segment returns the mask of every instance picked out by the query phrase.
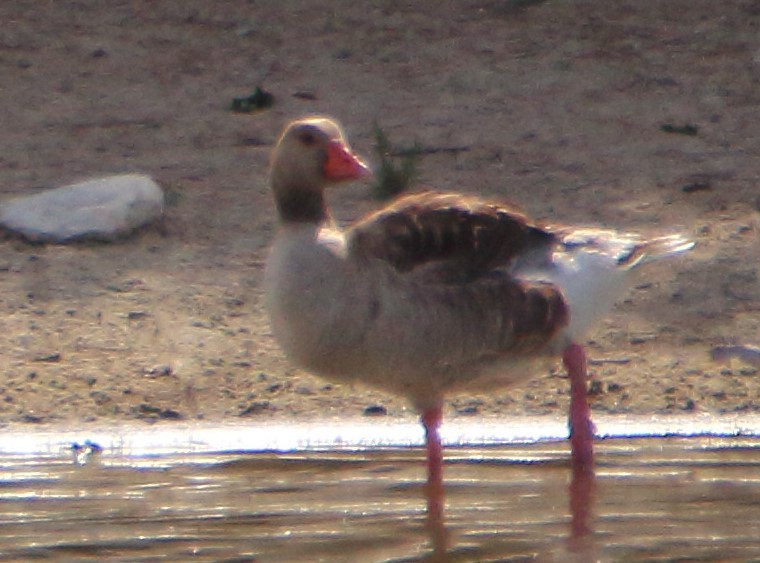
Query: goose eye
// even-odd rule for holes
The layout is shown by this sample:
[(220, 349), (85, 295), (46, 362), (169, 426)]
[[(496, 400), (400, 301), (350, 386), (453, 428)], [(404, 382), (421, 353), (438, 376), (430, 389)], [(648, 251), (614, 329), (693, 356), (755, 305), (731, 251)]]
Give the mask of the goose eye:
[(312, 131), (304, 131), (299, 134), (299, 139), (304, 145), (309, 146), (314, 145), (317, 141), (316, 137)]

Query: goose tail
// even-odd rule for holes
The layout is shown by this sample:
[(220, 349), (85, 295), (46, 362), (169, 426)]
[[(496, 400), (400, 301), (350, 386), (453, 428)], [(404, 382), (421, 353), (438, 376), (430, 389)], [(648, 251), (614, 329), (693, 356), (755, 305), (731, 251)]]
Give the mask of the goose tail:
[(626, 265), (630, 268), (668, 258), (690, 250), (694, 248), (695, 242), (678, 234), (673, 234), (651, 239), (635, 247), (634, 251), (622, 265)]

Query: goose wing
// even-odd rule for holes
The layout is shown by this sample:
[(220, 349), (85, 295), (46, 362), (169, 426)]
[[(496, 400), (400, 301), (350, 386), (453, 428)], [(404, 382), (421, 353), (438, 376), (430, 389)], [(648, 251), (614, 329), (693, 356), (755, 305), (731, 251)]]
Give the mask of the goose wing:
[(526, 254), (542, 254), (548, 257), (556, 241), (554, 235), (532, 223), (521, 213), (507, 206), (484, 201), (475, 197), (433, 192), (423, 192), (403, 197), (354, 225), (347, 233), (348, 250), (355, 258), (384, 260), (400, 272), (422, 271), (431, 279), (447, 283), (473, 281), (497, 268), (509, 266)]

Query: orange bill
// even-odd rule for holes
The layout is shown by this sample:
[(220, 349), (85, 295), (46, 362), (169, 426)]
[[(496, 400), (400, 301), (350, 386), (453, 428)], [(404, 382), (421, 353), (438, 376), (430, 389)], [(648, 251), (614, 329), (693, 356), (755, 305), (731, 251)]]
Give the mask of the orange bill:
[(358, 157), (341, 141), (331, 141), (328, 145), (328, 149), (327, 159), (324, 166), (325, 176), (334, 181), (356, 179), (362, 177), (371, 175), (371, 171), (367, 165)]

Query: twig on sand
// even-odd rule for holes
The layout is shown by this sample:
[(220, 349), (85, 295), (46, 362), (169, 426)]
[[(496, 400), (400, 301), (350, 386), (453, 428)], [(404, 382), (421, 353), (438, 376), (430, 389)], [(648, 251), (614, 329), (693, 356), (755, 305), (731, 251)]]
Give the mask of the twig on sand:
[(727, 345), (725, 346), (715, 346), (711, 351), (711, 357), (713, 361), (721, 362), (725, 362), (733, 358), (738, 358), (745, 362), (754, 366), (760, 367), (760, 348), (755, 346), (743, 345)]
[(619, 358), (589, 358), (587, 361), (589, 365), (594, 365), (613, 364), (624, 365), (630, 363), (631, 359), (627, 357), (623, 357)]
[(392, 156), (423, 155), (429, 155), (441, 153), (453, 153), (466, 152), (472, 149), (467, 145), (462, 146), (421, 146), (408, 148), (396, 149), (389, 154)]

